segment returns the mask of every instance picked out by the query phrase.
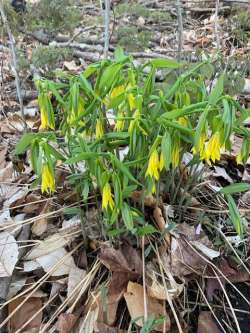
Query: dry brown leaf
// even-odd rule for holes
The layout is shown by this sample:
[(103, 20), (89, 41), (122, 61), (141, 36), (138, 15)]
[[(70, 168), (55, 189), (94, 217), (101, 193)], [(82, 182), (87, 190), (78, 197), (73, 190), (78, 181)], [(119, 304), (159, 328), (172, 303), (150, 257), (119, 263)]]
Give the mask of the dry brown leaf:
[(72, 332), (72, 330), (78, 318), (78, 317), (73, 314), (68, 313), (64, 313), (59, 316), (57, 324), (57, 329), (59, 333), (68, 333)]
[[(143, 286), (139, 284), (130, 281), (127, 287), (127, 291), (124, 295), (130, 315), (132, 320), (139, 318), (136, 322), (137, 325), (141, 327), (143, 326), (144, 310), (144, 299)], [(160, 317), (165, 317), (165, 323), (166, 331), (170, 331), (170, 320), (169, 315), (165, 313), (164, 304), (159, 301), (151, 297), (147, 297), (147, 306), (148, 316), (153, 317), (156, 319)], [(163, 323), (154, 328), (154, 330), (162, 332), (163, 330)]]
[[(42, 305), (42, 300), (39, 298), (33, 298), (31, 297), (18, 309), (16, 313), (14, 313), (10, 320), (9, 325), (9, 332), (15, 332), (19, 329), (24, 325), (25, 325), (25, 330), (33, 329), (34, 328), (38, 328), (41, 326), (42, 318), (42, 311), (41, 311)], [(8, 308), (8, 313), (11, 314), (19, 305), (25, 298), (26, 297), (21, 297), (16, 299), (9, 303)], [(37, 314), (28, 324), (27, 322), (32, 316), (36, 314), (37, 313)], [(39, 311), (40, 311), (38, 314), (37, 312)], [(27, 324), (26, 326), (25, 324), (26, 322)]]
[(206, 311), (202, 311), (199, 315), (198, 324), (198, 328), (197, 333), (221, 333), (215, 322), (211, 313), (212, 312)]
[[(46, 232), (48, 225), (48, 218), (46, 217), (42, 217), (34, 222), (31, 229), (33, 234), (37, 236), (41, 236), (42, 234)], [(47, 200), (43, 208), (40, 213), (40, 215), (43, 215), (49, 212), (50, 210), (51, 200)]]
[(101, 247), (101, 251), (99, 256), (102, 263), (110, 270), (114, 272), (126, 272), (130, 274), (130, 279), (138, 278), (142, 273), (142, 263), (140, 255), (139, 256), (138, 251), (128, 244), (124, 244), (117, 250), (112, 247), (107, 246)]
[(97, 329), (96, 333), (98, 332), (99, 333), (126, 333), (127, 331), (114, 327), (109, 327), (111, 326), (106, 325), (103, 323), (97, 323)]
[[(206, 267), (206, 261), (201, 257), (205, 255), (203, 253), (199, 254), (200, 250), (194, 250), (191, 244), (193, 241), (198, 243), (203, 250), (208, 252), (212, 245), (208, 238), (204, 233), (196, 234), (195, 228), (185, 223), (181, 223), (174, 231), (175, 237), (171, 237), (171, 242), (170, 251), (166, 252), (165, 247), (161, 252), (161, 257), (164, 264), (167, 270), (171, 272), (173, 276), (184, 276), (194, 272), (201, 275)], [(212, 255), (215, 255), (214, 251)]]

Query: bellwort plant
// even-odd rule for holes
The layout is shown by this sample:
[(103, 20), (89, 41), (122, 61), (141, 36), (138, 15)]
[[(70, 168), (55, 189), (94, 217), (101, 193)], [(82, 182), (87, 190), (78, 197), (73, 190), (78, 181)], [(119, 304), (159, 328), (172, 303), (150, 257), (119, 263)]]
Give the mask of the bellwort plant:
[[(249, 115), (249, 109), (243, 109), (233, 97), (224, 94), (224, 79), (223, 74), (219, 76), (213, 88), (208, 91), (202, 69), (206, 64), (200, 63), (188, 68), (172, 59), (154, 59), (138, 67), (134, 67), (133, 58), (125, 55), (121, 49), (117, 49), (113, 60), (104, 60), (91, 64), (80, 74), (61, 73), (54, 81), (43, 79), (35, 82), (39, 93), (38, 101), (41, 118), (41, 125), (38, 132), (25, 134), (18, 143), (16, 147), (17, 154), (29, 149), (32, 167), (37, 176), (36, 185), (40, 183), (42, 192), (52, 193), (66, 184), (55, 184), (55, 168), (60, 162), (68, 172), (68, 182), (81, 196), (86, 204), (89, 196), (96, 195), (99, 201), (107, 230), (128, 230), (133, 233), (143, 233), (153, 231), (143, 220), (143, 215), (139, 208), (131, 200), (131, 194), (136, 190), (155, 195), (159, 194), (162, 176), (179, 167), (183, 153), (190, 152), (198, 163), (202, 161), (209, 166), (219, 160), (224, 151), (230, 152), (232, 134), (240, 135), (243, 139), (242, 147), (237, 159), (237, 163), (245, 163), (248, 157), (250, 148), (249, 133), (244, 127), (243, 122)], [(175, 74), (176, 80), (171, 84), (159, 84), (156, 78), (159, 72)], [(177, 76), (177, 70), (183, 74)]]

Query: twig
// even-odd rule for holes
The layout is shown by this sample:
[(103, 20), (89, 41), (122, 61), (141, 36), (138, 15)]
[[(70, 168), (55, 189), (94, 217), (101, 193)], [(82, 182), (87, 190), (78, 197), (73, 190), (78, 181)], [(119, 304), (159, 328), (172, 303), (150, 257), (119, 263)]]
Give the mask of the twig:
[(183, 47), (183, 24), (182, 15), (181, 0), (176, 0), (177, 12), (178, 30), (178, 61), (182, 60), (181, 59), (181, 54)]
[(219, 25), (218, 21), (219, 5), (219, 0), (216, 0), (215, 14), (214, 25), (214, 31), (216, 40), (217, 50), (217, 52), (220, 48), (220, 41), (219, 34), (218, 23)]
[(145, 272), (145, 236), (142, 236), (142, 255), (143, 273), (143, 292), (144, 310), (144, 322), (146, 322), (148, 318), (147, 303), (146, 283)]
[(4, 10), (3, 5), (3, 1), (1, 0), (0, 3), (0, 11), (3, 23), (6, 29), (8, 36), (10, 44), (10, 48), (12, 57), (12, 68), (15, 78), (15, 79), (17, 94), (20, 106), (20, 109), (22, 120), (24, 124), (24, 129), (26, 132), (27, 128), (27, 124), (25, 120), (24, 110), (22, 94), (21, 93), (21, 87), (20, 80), (18, 72), (17, 59), (15, 45), (15, 40), (12, 33), (6, 16)]
[(104, 52), (104, 58), (107, 58), (108, 54), (109, 46), (109, 40), (110, 40), (109, 36), (109, 32), (110, 14), (110, 0), (105, 0), (105, 4), (104, 21), (105, 29)]

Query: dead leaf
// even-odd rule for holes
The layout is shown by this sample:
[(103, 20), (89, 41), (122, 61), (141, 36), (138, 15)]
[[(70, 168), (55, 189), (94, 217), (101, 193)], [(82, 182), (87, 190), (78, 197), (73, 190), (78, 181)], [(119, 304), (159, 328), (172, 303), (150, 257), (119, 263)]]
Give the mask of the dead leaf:
[[(203, 253), (200, 255), (196, 252), (206, 252), (210, 255), (215, 255), (215, 253), (209, 251), (212, 245), (207, 236), (202, 232), (197, 235), (195, 228), (185, 223), (182, 223), (176, 228), (172, 234), (175, 236), (171, 238), (170, 250), (167, 253), (164, 247), (161, 252), (161, 257), (164, 264), (167, 270), (171, 272), (173, 276), (184, 276), (194, 272), (198, 274), (202, 274), (206, 266), (206, 261), (202, 257)], [(195, 251), (192, 247), (192, 242), (196, 242), (195, 244), (199, 246), (203, 251), (199, 250)]]
[(13, 271), (18, 260), (18, 256), (19, 252), (18, 250), (18, 246), (15, 239), (10, 233), (6, 232), (1, 232), (0, 235), (0, 277), (8, 277), (12, 275)]
[(25, 285), (27, 278), (28, 277), (17, 275), (13, 275), (15, 276), (12, 276), (11, 284), (10, 284), (8, 293), (7, 297), (8, 301), (10, 299), (18, 293)]
[[(27, 330), (35, 328), (39, 328), (41, 325), (42, 319), (42, 315), (43, 315), (41, 310), (43, 303), (42, 305), (42, 300), (39, 298), (33, 298), (31, 297), (12, 315), (9, 324), (9, 331), (11, 332), (15, 332), (19, 329), (24, 325), (25, 325), (25, 329)], [(9, 303), (8, 308), (8, 313), (10, 314), (18, 307), (20, 303), (22, 303), (25, 298), (26, 297), (20, 297), (16, 299)], [(37, 313), (37, 314), (28, 324), (27, 322), (32, 316), (36, 314)], [(27, 324), (26, 326), (25, 324), (26, 322)], [(40, 311), (39, 313), (36, 312)]]
[(221, 333), (221, 332), (217, 326), (214, 319), (213, 318), (211, 312), (207, 311), (202, 311), (199, 315), (198, 324), (198, 328), (197, 333)]
[(114, 249), (113, 247), (105, 246), (101, 248), (101, 251), (99, 256), (102, 263), (110, 270), (114, 272), (126, 272), (130, 274), (130, 279), (137, 278), (142, 275), (142, 263), (140, 255), (139, 256), (138, 251), (131, 246), (127, 244), (123, 244), (118, 250)]
[(114, 327), (109, 327), (111, 326), (106, 325), (103, 323), (97, 323), (97, 329), (99, 329), (95, 332), (102, 333), (126, 333), (127, 331)]
[(207, 246), (203, 244), (199, 241), (191, 241), (190, 243), (197, 249), (201, 252), (207, 257), (212, 260), (213, 259), (220, 256), (220, 252), (207, 247)]
[(78, 318), (78, 317), (73, 314), (67, 313), (63, 313), (59, 316), (57, 324), (57, 329), (59, 333), (68, 333), (72, 332), (72, 330)]
[[(143, 326), (144, 310), (144, 299), (143, 286), (139, 284), (130, 281), (127, 287), (127, 291), (124, 295), (130, 315), (132, 320), (139, 318), (136, 322), (137, 325), (141, 327)], [(164, 317), (165, 321), (166, 331), (170, 331), (170, 320), (169, 316), (165, 313), (164, 304), (159, 301), (153, 298), (147, 296), (147, 304), (148, 316), (156, 319), (160, 317)], [(162, 332), (163, 330), (163, 323), (154, 328), (154, 330)]]
[(216, 177), (221, 177), (223, 178), (230, 183), (233, 183), (233, 179), (229, 176), (225, 169), (225, 168), (220, 167), (218, 166), (214, 166), (215, 173), (214, 171), (213, 175)]
[(82, 286), (81, 287), (80, 283), (84, 278), (86, 275), (86, 271), (75, 266), (74, 266), (70, 268), (68, 279), (68, 282), (67, 297), (72, 301), (68, 303), (70, 303), (74, 301), (74, 295), (76, 295), (80, 290)]
[[(42, 217), (34, 222), (31, 229), (33, 234), (37, 236), (41, 236), (47, 229), (48, 225), (48, 218), (46, 217)], [(40, 215), (43, 215), (49, 212), (50, 210), (51, 200), (47, 200), (43, 208), (40, 213)]]
[(63, 66), (68, 70), (73, 72), (77, 72), (79, 70), (79, 66), (77, 66), (74, 60), (70, 61), (64, 61)]
[[(71, 269), (71, 268), (75, 266), (73, 257), (62, 247), (69, 243), (67, 240), (58, 234), (55, 234), (42, 241), (39, 245), (34, 247), (26, 256), (25, 259), (29, 261), (38, 263), (44, 270), (46, 272), (51, 271), (51, 275), (54, 276), (68, 275)], [(26, 270), (28, 265), (26, 264)]]

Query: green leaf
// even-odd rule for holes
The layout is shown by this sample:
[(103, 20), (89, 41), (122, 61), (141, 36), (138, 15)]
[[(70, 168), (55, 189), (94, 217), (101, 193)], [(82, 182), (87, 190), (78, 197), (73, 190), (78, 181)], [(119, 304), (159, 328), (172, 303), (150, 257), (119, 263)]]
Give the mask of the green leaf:
[(242, 238), (242, 232), (243, 234), (242, 227), (242, 222), (241, 217), (238, 210), (234, 200), (230, 194), (229, 193), (226, 197), (228, 203), (229, 213), (230, 218), (234, 225), (236, 231)]
[(164, 165), (167, 171), (169, 169), (171, 162), (171, 146), (172, 148), (171, 140), (171, 136), (169, 132), (167, 130), (162, 138), (161, 149), (163, 155)]
[(108, 92), (112, 85), (117, 75), (122, 67), (122, 65), (120, 64), (114, 64), (109, 66), (104, 70), (104, 71), (101, 77), (99, 85), (99, 90), (101, 94), (101, 95), (105, 95)]
[(120, 209), (122, 206), (122, 196), (121, 183), (119, 178), (117, 174), (114, 173), (112, 176), (112, 181), (114, 190), (114, 194), (115, 198), (116, 207)]
[(183, 65), (176, 61), (177, 60), (171, 59), (169, 59), (157, 58), (150, 61), (151, 65), (156, 68), (168, 68), (175, 69), (179, 68)]
[(150, 224), (146, 224), (142, 227), (138, 227), (137, 230), (137, 234), (140, 236), (142, 236), (155, 233), (159, 231), (152, 225)]
[(126, 166), (119, 160), (118, 159), (115, 155), (111, 155), (111, 159), (116, 167), (129, 179), (137, 184), (141, 186), (141, 185), (134, 177)]
[(215, 105), (218, 101), (222, 94), (224, 89), (224, 75), (222, 74), (218, 79), (208, 98), (208, 103), (211, 105)]
[(132, 231), (134, 228), (132, 212), (131, 212), (130, 208), (127, 203), (124, 203), (121, 210), (122, 216), (123, 221), (126, 227), (129, 231)]
[(236, 184), (232, 184), (225, 187), (220, 190), (219, 193), (225, 194), (227, 195), (242, 192), (249, 190), (250, 190), (250, 184), (246, 183), (234, 183)]
[(47, 147), (48, 152), (52, 155), (58, 160), (65, 161), (65, 157), (58, 151), (55, 148), (48, 144)]
[(36, 137), (36, 133), (26, 133), (28, 134), (24, 134), (21, 139), (17, 142), (15, 149), (15, 153), (16, 155), (21, 154), (24, 152)]
[(77, 163), (81, 161), (92, 159), (96, 159), (98, 157), (107, 155), (106, 153), (102, 153), (88, 152), (83, 152), (78, 155), (66, 160), (65, 163), (68, 164), (72, 164)]
[(121, 47), (117, 47), (115, 50), (114, 55), (116, 62), (122, 62), (128, 58), (124, 53), (123, 49)]
[(201, 115), (199, 119), (197, 127), (195, 132), (194, 143), (195, 146), (198, 152), (199, 149), (199, 140), (204, 130), (207, 119), (208, 113), (209, 111), (208, 107)]

